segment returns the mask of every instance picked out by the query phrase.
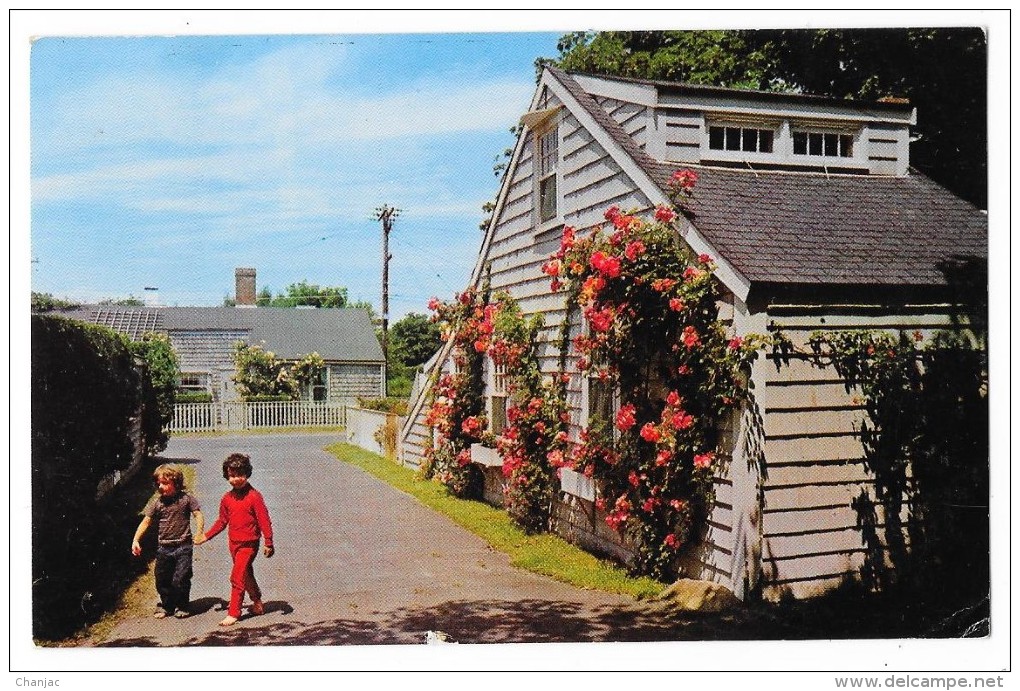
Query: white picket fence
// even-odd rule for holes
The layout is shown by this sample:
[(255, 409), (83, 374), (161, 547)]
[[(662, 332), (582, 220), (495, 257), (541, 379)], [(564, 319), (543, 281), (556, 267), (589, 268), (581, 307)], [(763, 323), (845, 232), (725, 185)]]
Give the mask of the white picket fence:
[(287, 427), (345, 426), (347, 404), (327, 402), (288, 401), (265, 402), (175, 403), (174, 418), (169, 428), (171, 433), (180, 432), (213, 431)]

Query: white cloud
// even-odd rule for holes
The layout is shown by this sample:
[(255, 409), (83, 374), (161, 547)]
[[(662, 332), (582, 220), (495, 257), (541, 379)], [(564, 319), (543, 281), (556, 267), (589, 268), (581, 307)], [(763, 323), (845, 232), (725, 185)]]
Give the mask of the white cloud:
[(154, 142), (191, 148), (200, 145), (280, 144), (287, 141), (302, 149), (348, 141), (369, 141), (395, 138), (504, 129), (515, 123), (517, 112), (524, 108), (533, 86), (528, 79), (476, 81), (457, 73), (438, 75), (398, 91), (369, 96), (352, 95), (352, 87), (358, 86), (357, 75), (344, 75), (344, 80), (337, 79), (346, 64), (343, 47), (308, 44), (282, 49), (245, 66), (232, 65), (204, 78), (184, 74), (150, 73), (113, 77), (68, 92), (54, 104), (57, 112), (46, 116), (46, 131), (34, 132), (34, 144), (46, 157), (83, 148), (99, 150)]

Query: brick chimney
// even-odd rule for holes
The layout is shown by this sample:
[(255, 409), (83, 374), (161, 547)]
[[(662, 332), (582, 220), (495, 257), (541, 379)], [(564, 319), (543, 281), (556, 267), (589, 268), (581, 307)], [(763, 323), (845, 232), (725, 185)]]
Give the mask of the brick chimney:
[(256, 270), (253, 268), (235, 268), (235, 304), (239, 307), (252, 307), (256, 306)]

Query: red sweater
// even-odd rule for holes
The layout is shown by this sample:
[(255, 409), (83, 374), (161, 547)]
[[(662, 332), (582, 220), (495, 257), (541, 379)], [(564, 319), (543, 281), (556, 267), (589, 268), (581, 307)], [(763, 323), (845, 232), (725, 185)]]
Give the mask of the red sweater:
[(228, 537), (232, 542), (255, 541), (264, 535), (266, 547), (273, 547), (273, 533), (269, 514), (262, 495), (249, 484), (244, 487), (228, 491), (221, 500), (218, 518), (205, 534), (205, 539), (210, 539), (221, 532), (224, 528), (228, 528)]

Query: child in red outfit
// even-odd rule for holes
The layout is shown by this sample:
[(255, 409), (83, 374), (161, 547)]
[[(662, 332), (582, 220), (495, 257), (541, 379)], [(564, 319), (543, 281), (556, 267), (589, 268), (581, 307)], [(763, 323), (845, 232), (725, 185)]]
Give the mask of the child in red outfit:
[(249, 456), (234, 453), (223, 462), (223, 476), (233, 488), (222, 497), (218, 518), (206, 532), (195, 537), (194, 544), (201, 544), (220, 533), (226, 526), (233, 567), (230, 575), (231, 595), (227, 617), (220, 622), (220, 626), (231, 626), (239, 620), (245, 592), (252, 598), (251, 613), (257, 615), (262, 614), (264, 610), (260, 589), (255, 579), (253, 563), (258, 551), (260, 538), (265, 537), (264, 555), (269, 559), (274, 553), (272, 525), (263, 497), (247, 480), (253, 472)]

